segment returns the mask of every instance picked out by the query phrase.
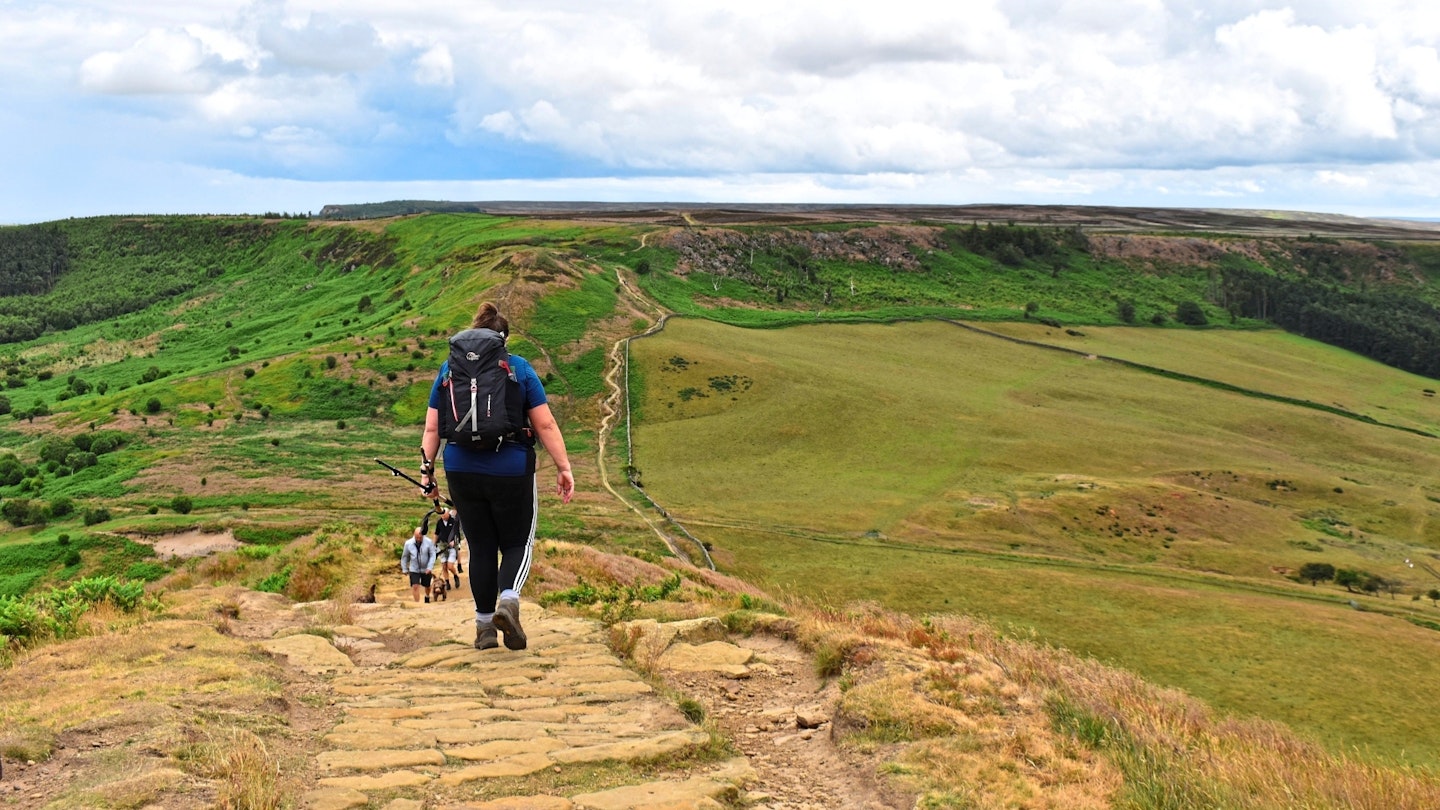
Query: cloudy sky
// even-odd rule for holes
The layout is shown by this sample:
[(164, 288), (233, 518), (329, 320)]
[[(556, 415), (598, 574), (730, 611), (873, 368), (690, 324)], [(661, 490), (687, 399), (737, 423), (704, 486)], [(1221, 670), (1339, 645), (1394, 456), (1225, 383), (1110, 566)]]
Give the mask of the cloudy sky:
[(669, 0), (351, 0), (341, 3), (318, 0), (0, 0), (0, 222), (30, 222), (91, 214), (316, 211), (325, 204), (395, 199), (965, 203), (1008, 202), (1293, 209), (1379, 216), (1440, 217), (1440, 3), (1373, 0), (1254, 2), (1243, 0)]

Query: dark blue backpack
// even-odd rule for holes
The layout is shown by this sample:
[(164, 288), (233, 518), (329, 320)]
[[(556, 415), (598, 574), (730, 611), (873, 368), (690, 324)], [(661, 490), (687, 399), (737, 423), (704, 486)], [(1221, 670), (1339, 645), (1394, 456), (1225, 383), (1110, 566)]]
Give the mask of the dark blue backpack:
[(440, 435), (449, 442), (470, 448), (497, 451), (507, 442), (517, 442), (529, 447), (535, 443), (525, 411), (524, 389), (511, 367), (504, 337), (496, 331), (482, 328), (465, 330), (451, 337), (447, 374), (442, 382), (442, 402), (438, 409), (440, 418)]

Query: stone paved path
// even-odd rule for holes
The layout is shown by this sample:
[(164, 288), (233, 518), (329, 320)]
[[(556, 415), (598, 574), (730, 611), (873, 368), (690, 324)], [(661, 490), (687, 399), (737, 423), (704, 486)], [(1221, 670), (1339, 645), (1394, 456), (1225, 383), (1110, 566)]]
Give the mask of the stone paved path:
[(315, 635), (290, 635), (263, 644), (312, 672), (334, 673), (331, 684), (344, 718), (324, 739), (329, 749), (317, 755), (321, 778), (300, 804), (310, 810), (380, 807), (396, 810), (439, 807), (529, 808), (549, 810), (628, 808), (716, 808), (737, 797), (754, 776), (745, 760), (689, 767), (689, 771), (591, 793), (494, 797), (496, 791), (481, 789), (496, 780), (610, 760), (632, 762), (681, 753), (708, 742), (708, 734), (693, 724), (608, 649), (599, 624), (552, 614), (527, 601), (521, 615), (530, 641), (527, 651), (474, 650), (473, 606), (462, 592), (449, 602), (416, 605), (393, 596), (377, 605), (355, 606), (355, 625), (337, 628), (334, 646)]

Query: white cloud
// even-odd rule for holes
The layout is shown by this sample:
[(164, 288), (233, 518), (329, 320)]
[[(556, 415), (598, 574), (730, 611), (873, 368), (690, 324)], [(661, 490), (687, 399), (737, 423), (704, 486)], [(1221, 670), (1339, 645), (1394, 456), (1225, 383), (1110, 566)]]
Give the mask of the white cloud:
[(454, 64), (449, 49), (443, 44), (436, 44), (415, 59), (415, 81), (423, 85), (454, 86)]
[[(340, 7), (327, 0), (88, 0), (64, 6), (0, 2), (0, 90), (27, 125), (0, 134), (0, 175), (18, 175), (14, 155), (45, 153), (61, 125), (106, 127), (108, 155), (125, 158), (112, 144), (136, 144), (135, 161), (151, 153), (182, 154), (201, 171), (360, 178), (403, 174), (406, 152), (425, 156), (425, 176), (495, 176), (511, 165), (487, 156), (513, 152), (529, 177), (609, 176), (616, 194), (681, 188), (720, 194), (917, 195), (1105, 201), (1147, 192), (1158, 199), (1329, 200), (1394, 191), (1397, 200), (1432, 200), (1433, 161), (1440, 157), (1440, 8), (1403, 0), (1278, 4), (1264, 0), (976, 0), (964, 3), (774, 0), (535, 0), (522, 4), (355, 0)], [(651, 174), (671, 178), (671, 185), (644, 186)]]
[(284, 19), (278, 12), (280, 7), (267, 4), (259, 6), (258, 23), (255, 33), (257, 43), (283, 67), (297, 67), (335, 73), (358, 71), (375, 66), (383, 61), (386, 56), (375, 29), (368, 21), (340, 18), (321, 12), (313, 12), (302, 21)]
[(1362, 188), (1368, 185), (1369, 181), (1366, 177), (1344, 172), (1331, 170), (1321, 170), (1315, 173), (1317, 181), (1324, 185), (1352, 188)]
[(80, 83), (88, 89), (103, 93), (124, 95), (135, 94), (191, 94), (204, 92), (213, 82), (213, 78), (200, 70), (206, 61), (206, 49), (200, 40), (183, 31), (151, 30), (124, 51), (104, 51), (86, 59), (80, 66)]

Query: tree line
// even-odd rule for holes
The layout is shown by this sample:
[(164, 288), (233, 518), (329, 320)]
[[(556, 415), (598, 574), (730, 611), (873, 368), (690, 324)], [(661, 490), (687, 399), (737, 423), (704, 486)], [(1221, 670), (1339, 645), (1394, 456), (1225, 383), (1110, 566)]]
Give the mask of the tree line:
[(1440, 379), (1440, 308), (1400, 289), (1356, 289), (1328, 279), (1274, 274), (1264, 269), (1235, 265), (1222, 269), (1221, 303), (1235, 315), (1265, 320), (1297, 334), (1359, 353), (1398, 369)]
[(0, 228), (0, 296), (33, 295), (47, 293), (70, 266), (68, 235), (52, 224)]

